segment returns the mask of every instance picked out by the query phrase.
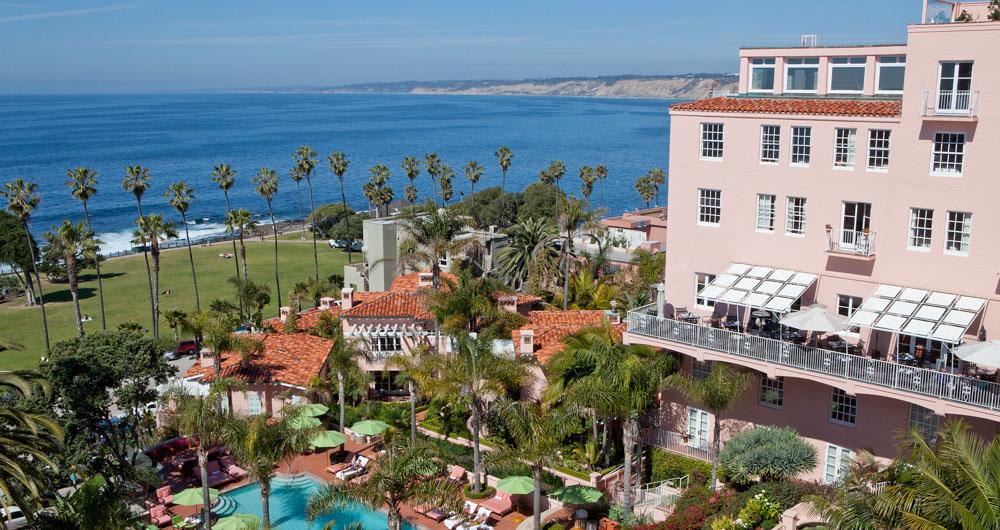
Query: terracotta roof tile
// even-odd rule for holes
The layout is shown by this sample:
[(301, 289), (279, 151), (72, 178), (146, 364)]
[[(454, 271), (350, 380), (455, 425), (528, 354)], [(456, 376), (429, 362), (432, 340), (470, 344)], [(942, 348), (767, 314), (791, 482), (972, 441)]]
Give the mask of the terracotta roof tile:
[(512, 333), (513, 344), (519, 345), (522, 331), (532, 331), (535, 357), (539, 364), (545, 365), (550, 359), (564, 348), (563, 340), (569, 335), (588, 327), (599, 325), (607, 319), (603, 310), (574, 310), (572, 311), (531, 311), (528, 315), (529, 323), (516, 329)]
[[(299, 317), (297, 328), (298, 331), (306, 331), (315, 327), (324, 311), (319, 308), (311, 308), (298, 313)], [(354, 308), (387, 295), (386, 292), (355, 292), (353, 295), (353, 302)], [(273, 317), (264, 321), (265, 324), (269, 325), (279, 332), (286, 332), (284, 324), (279, 317)], [(341, 311), (338, 305), (327, 310), (333, 317), (338, 318), (341, 316)]]
[[(275, 382), (307, 388), (310, 379), (314, 376), (319, 375), (334, 341), (302, 333), (287, 334), (283, 333), (253, 335), (263, 342), (264, 349), (263, 353), (252, 359), (248, 365), (243, 366), (239, 355), (233, 352), (223, 352), (221, 363), (223, 376), (232, 377), (247, 383), (271, 383)], [(199, 360), (185, 373), (185, 377), (201, 376), (201, 382), (210, 382), (214, 379), (213, 366), (202, 367)]]
[[(391, 284), (390, 291), (411, 292), (415, 292), (420, 289), (429, 288), (429, 286), (420, 286), (420, 275), (428, 273), (430, 271), (423, 271), (397, 276)], [(449, 272), (441, 272), (440, 276), (442, 281), (442, 285), (446, 285), (443, 280), (448, 280), (457, 283), (459, 278), (456, 275)]]
[(764, 113), (810, 115), (862, 116), (870, 117), (898, 117), (901, 113), (901, 101), (895, 100), (826, 99), (822, 98), (780, 98), (721, 97), (670, 105), (670, 110), (745, 113)]
[(422, 296), (413, 292), (397, 291), (383, 292), (380, 297), (352, 308), (344, 312), (344, 317), (348, 319), (355, 318), (413, 318), (423, 320), (428, 320), (432, 318), (426, 307), (426, 303)]

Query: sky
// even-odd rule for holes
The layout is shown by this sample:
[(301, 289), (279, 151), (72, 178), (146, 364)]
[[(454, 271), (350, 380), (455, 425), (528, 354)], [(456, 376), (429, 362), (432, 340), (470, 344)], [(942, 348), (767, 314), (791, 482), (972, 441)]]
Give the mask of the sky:
[(905, 42), (905, 25), (919, 20), (921, 0), (625, 0), (142, 0), (132, 1), (0, 0), (0, 93), (149, 92), (295, 86), (326, 86), (363, 82), (418, 80), (508, 79), (627, 74), (663, 74), (735, 71), (739, 46), (798, 44), (801, 33), (818, 34), (820, 44)]

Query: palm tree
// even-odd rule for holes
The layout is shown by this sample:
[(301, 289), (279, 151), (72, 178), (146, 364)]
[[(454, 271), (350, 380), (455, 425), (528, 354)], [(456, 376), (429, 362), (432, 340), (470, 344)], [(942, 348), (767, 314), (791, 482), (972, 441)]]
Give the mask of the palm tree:
[(372, 195), (373, 203), (376, 209), (376, 218), (382, 217), (384, 208), (384, 214), (388, 216), (388, 206), (391, 202), (393, 198), (393, 193), (391, 187), (386, 186), (391, 175), (390, 169), (383, 164), (377, 164), (369, 169), (370, 177), (370, 181), (375, 189)]
[(181, 214), (185, 232), (186, 245), (188, 251), (193, 283), (196, 309), (200, 309), (200, 299), (197, 280), (197, 276), (186, 215), (194, 199), (194, 191), (186, 182), (180, 181), (169, 185), (167, 190), (164, 195), (169, 198), (169, 203), (177, 212)]
[[(300, 186), (301, 181), (304, 177), (304, 176), (301, 170), (298, 166), (293, 166), (290, 172), (291, 179), (295, 182), (296, 188), (296, 202), (298, 207), (299, 215), (304, 227), (305, 217), (303, 213)], [(301, 241), (305, 239), (304, 230), (300, 237)]]
[(274, 241), (274, 274), (276, 286), (276, 293), (282, 293), (280, 286), (278, 250), (278, 237), (276, 223), (273, 210), (273, 199), (278, 191), (278, 175), (276, 171), (269, 168), (265, 167), (260, 169), (254, 179), (256, 186), (256, 192), (266, 200), (272, 225), (272, 234)]
[(463, 500), (461, 490), (457, 485), (443, 478), (444, 466), (424, 449), (404, 445), (397, 442), (391, 444), (365, 481), (330, 484), (312, 495), (307, 504), (306, 513), (310, 521), (336, 509), (342, 509), (351, 503), (361, 504), (372, 510), (388, 509), (388, 530), (401, 530), (403, 523), (401, 509), (404, 504), (412, 506), (431, 505), (447, 511), (459, 511)]
[(420, 162), (416, 157), (408, 156), (402, 160), (402, 168), (409, 182), (404, 192), (406, 200), (410, 203), (410, 211), (413, 212), (414, 204), (417, 199), (417, 189), (415, 185), (415, 179), (420, 175)]
[(469, 161), (465, 166), (465, 176), (471, 185), (471, 196), (475, 196), (475, 186), (482, 176), (484, 172), (483, 166), (476, 161)]
[(425, 167), (427, 172), (430, 176), (434, 184), (433, 188), (435, 195), (435, 206), (437, 203), (436, 198), (438, 194), (438, 178), (441, 173), (442, 166), (440, 157), (435, 153), (432, 152), (425, 155)]
[(558, 272), (557, 260), (558, 254), (555, 243), (557, 239), (556, 228), (546, 219), (529, 218), (520, 221), (507, 230), (509, 241), (508, 245), (501, 248), (496, 255), (498, 277), (508, 285), (519, 291), (528, 280), (531, 271), (544, 271), (548, 277), (554, 277)]
[(295, 416), (286, 416), (281, 422), (274, 422), (268, 417), (262, 415), (243, 419), (229, 421), (222, 435), (226, 446), (235, 459), (247, 472), (249, 481), (260, 483), (263, 530), (271, 529), (270, 512), (270, 502), (271, 480), (274, 475), (276, 467), (293, 458), (308, 448), (310, 437), (315, 433), (309, 429), (296, 429), (289, 426), (288, 421)]
[[(248, 231), (256, 230), (257, 224), (254, 220), (251, 212), (242, 208), (229, 211), (225, 223), (227, 231), (238, 235), (239, 247), (239, 257), (242, 263), (242, 277), (244, 280), (248, 279), (246, 257), (245, 236)], [(238, 276), (240, 271), (237, 271)]]
[(608, 176), (608, 171), (607, 167), (602, 164), (598, 165), (594, 168), (594, 174), (600, 185), (600, 191), (601, 205), (602, 209), (605, 205), (604, 192), (604, 182)]
[[(79, 167), (67, 171), (68, 180), (67, 185), (71, 188), (73, 197), (82, 202), (87, 230), (92, 234), (94, 233), (90, 218), (88, 206), (89, 199), (97, 194), (96, 183), (97, 172), (85, 167)], [(98, 282), (98, 291), (102, 330), (107, 330), (103, 288), (103, 280), (100, 268), (100, 256), (98, 251), (95, 255), (94, 263)]]
[(445, 208), (448, 204), (453, 195), (453, 187), (452, 180), (454, 176), (454, 171), (449, 165), (442, 165), (440, 168), (440, 172), (438, 176), (438, 181), (441, 195)]
[(570, 263), (575, 253), (574, 237), (583, 230), (596, 224), (598, 215), (597, 211), (585, 209), (581, 200), (566, 198), (562, 204), (562, 214), (559, 219), (563, 233), (562, 242), (563, 276), (563, 310), (568, 308), (570, 274)]
[(173, 333), (175, 342), (179, 342), (179, 329), (184, 326), (188, 315), (182, 310), (178, 309), (174, 309), (164, 312), (164, 318), (168, 324)]
[(8, 212), (19, 219), (25, 234), (30, 255), (35, 279), (38, 285), (38, 295), (40, 304), (46, 352), (48, 353), (50, 349), (49, 335), (42, 283), (38, 271), (36, 249), (29, 228), (29, 222), (32, 211), (38, 206), (41, 200), (35, 183), (18, 178), (4, 184), (4, 188), (0, 192), (0, 196), (6, 200)]
[(494, 154), (501, 169), (501, 182), (500, 184), (501, 192), (502, 197), (505, 190), (505, 180), (509, 169), (511, 165), (514, 154), (512, 150), (505, 146), (501, 146), (496, 150)]
[(42, 508), (42, 499), (47, 496), (50, 474), (58, 470), (57, 458), (62, 451), (63, 432), (58, 420), (23, 407), (23, 403), (41, 394), (46, 398), (52, 390), (47, 381), (10, 372), (0, 372), (0, 393), (10, 398), (0, 401), (0, 430), (3, 434), (0, 446), (0, 491), (5, 492), (0, 497), (0, 506), (6, 511), (19, 506), (30, 522), (34, 521), (35, 510)]
[[(122, 182), (122, 187), (125, 191), (133, 194), (135, 198), (137, 206), (137, 220), (143, 216), (142, 202), (142, 198), (145, 192), (149, 187), (150, 174), (148, 168), (139, 165), (125, 167), (126, 174)], [(147, 273), (147, 282), (151, 307), (155, 305), (153, 301), (154, 297), (154, 290), (147, 246), (143, 245), (142, 249)], [(157, 332), (157, 327), (156, 316), (152, 314), (154, 334)]]
[(581, 166), (579, 175), (581, 182), (582, 189), (581, 190), (587, 202), (588, 208), (591, 203), (590, 199), (597, 176), (592, 166)]
[(464, 222), (447, 210), (435, 210), (424, 216), (414, 216), (404, 219), (405, 229), (414, 249), (401, 258), (405, 265), (411, 265), (430, 264), (432, 276), (432, 288), (437, 291), (440, 287), (440, 277), (441, 273), (440, 260), (451, 254), (456, 254), (465, 248), (474, 243), (474, 239), (457, 239), (464, 230)]
[(646, 208), (649, 208), (651, 202), (657, 195), (657, 191), (653, 181), (648, 174), (636, 179), (635, 188), (636, 190), (644, 202)]
[[(349, 167), (350, 163), (345, 153), (338, 151), (334, 151), (329, 155), (328, 160), (331, 170), (337, 177), (339, 182), (342, 199), (342, 207), (344, 214), (344, 219), (343, 221), (346, 225), (346, 233), (350, 233), (350, 216), (348, 213), (344, 188), (344, 176)], [(353, 241), (349, 241), (347, 248), (349, 263), (352, 263), (352, 245)]]
[(402, 379), (406, 381), (410, 405), (410, 442), (413, 447), (416, 443), (417, 427), (416, 411), (417, 405), (417, 388), (438, 375), (429, 370), (434, 368), (428, 361), (433, 351), (425, 344), (420, 344), (410, 350), (409, 354), (396, 354), (388, 360), (387, 367), (398, 370)]
[(460, 271), (457, 282), (446, 278), (443, 280), (447, 288), (427, 293), (430, 310), (441, 324), (441, 330), (450, 335), (474, 332), (484, 332), (497, 336), (505, 336), (525, 322), (524, 318), (516, 313), (500, 309), (496, 300), (496, 295), (507, 291), (506, 286), (494, 279), (487, 277), (474, 277), (466, 271)]
[(159, 339), (159, 283), (160, 261), (160, 243), (169, 239), (177, 238), (178, 234), (175, 229), (173, 223), (165, 222), (161, 214), (151, 214), (146, 216), (140, 216), (137, 220), (137, 229), (134, 234), (134, 243), (149, 247), (149, 253), (152, 257), (152, 283), (153, 287), (152, 312), (153, 319), (152, 326), (154, 339)]
[(315, 221), (315, 212), (313, 188), (311, 184), (311, 175), (317, 164), (316, 156), (317, 154), (309, 145), (298, 147), (294, 155), (295, 161), (295, 165), (306, 180), (309, 193), (310, 215), (312, 218), (312, 233), (314, 257), (314, 277), (319, 280), (318, 252)]
[(342, 326), (336, 325), (337, 334), (332, 338), (334, 342), (327, 355), (327, 364), (330, 370), (336, 374), (339, 411), (339, 422), (340, 430), (344, 431), (346, 427), (345, 378), (348, 373), (357, 370), (359, 361), (370, 359), (369, 351), (360, 341), (345, 336), (342, 331)]
[(738, 371), (724, 363), (715, 362), (712, 367), (712, 371), (707, 377), (699, 378), (688, 377), (678, 373), (670, 376), (666, 382), (667, 386), (676, 390), (691, 400), (709, 411), (713, 417), (713, 438), (710, 452), (711, 466), (711, 476), (710, 489), (714, 491), (716, 484), (719, 452), (721, 441), (720, 435), (722, 414), (735, 405), (746, 390), (749, 383), (749, 379), (746, 373)]
[(63, 224), (44, 235), (48, 243), (50, 251), (60, 257), (65, 265), (73, 304), (78, 337), (82, 337), (84, 333), (79, 298), (79, 260), (94, 251), (96, 245), (84, 223), (75, 224), (66, 219)]
[[(236, 172), (227, 164), (220, 164), (213, 169), (212, 178), (213, 182), (217, 183), (224, 193), (226, 219), (228, 219), (231, 208), (228, 193), (229, 189), (234, 185)], [(238, 255), (235, 236), (231, 240), (234, 256)], [(237, 276), (240, 274), (240, 261), (237, 257), (234, 261)]]
[(654, 197), (658, 205), (658, 194), (660, 186), (664, 184), (666, 180), (666, 176), (664, 170), (661, 168), (652, 168), (647, 174), (654, 190)]
[(463, 403), (467, 406), (471, 416), (471, 430), (473, 438), (474, 469), (473, 474), (473, 491), (480, 492), (482, 484), (482, 468), (480, 442), (483, 417), (488, 396), (504, 396), (508, 389), (520, 387), (526, 380), (527, 372), (516, 360), (493, 353), (492, 337), (487, 334), (481, 334), (474, 338), (464, 334), (456, 337), (457, 347), (452, 354), (437, 353), (427, 358), (429, 372), (436, 373), (437, 377), (424, 382), (423, 389), (429, 395)]
[(498, 461), (508, 460), (514, 463), (527, 463), (531, 468), (534, 481), (533, 504), (533, 530), (541, 530), (541, 496), (542, 476), (545, 468), (561, 462), (562, 443), (570, 436), (574, 434), (579, 426), (580, 414), (571, 406), (556, 406), (551, 402), (527, 401), (504, 401), (499, 404), (499, 414), (515, 444), (510, 449), (501, 452)]

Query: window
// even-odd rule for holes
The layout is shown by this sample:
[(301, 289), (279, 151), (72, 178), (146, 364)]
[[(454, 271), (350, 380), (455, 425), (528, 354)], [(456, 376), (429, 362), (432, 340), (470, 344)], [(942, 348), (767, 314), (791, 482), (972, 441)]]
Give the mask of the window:
[(964, 157), (965, 133), (936, 133), (933, 146), (931, 175), (948, 175), (961, 176), (963, 169)]
[(721, 218), (721, 190), (711, 189), (699, 189), (699, 216), (698, 220), (699, 224), (719, 226)]
[(688, 407), (688, 424), (687, 428), (688, 440), (687, 444), (691, 447), (707, 450), (708, 446), (708, 436), (709, 412), (692, 407)]
[(834, 167), (839, 168), (848, 168), (853, 169), (855, 161), (856, 149), (856, 136), (857, 130), (853, 128), (837, 128), (835, 132), (835, 156)]
[(930, 409), (918, 405), (912, 404), (910, 406), (908, 422), (908, 429), (916, 429), (929, 444), (933, 444), (936, 439), (939, 427), (939, 416)]
[(226, 395), (220, 395), (219, 398), (220, 410), (224, 413), (229, 413), (229, 403), (228, 399)]
[(708, 308), (714, 307), (715, 301), (711, 299), (699, 297), (698, 294), (715, 279), (715, 274), (699, 273), (695, 272), (695, 305), (699, 307)]
[(759, 400), (760, 405), (781, 409), (783, 405), (784, 381), (783, 377), (779, 377), (772, 379), (762, 374), (760, 379)]
[(760, 232), (773, 232), (775, 228), (775, 214), (776, 196), (769, 194), (757, 194), (757, 209), (756, 230)]
[(711, 375), (712, 369), (712, 361), (698, 361), (697, 359), (693, 359), (692, 368), (692, 377), (696, 379), (704, 379)]
[(401, 337), (397, 336), (389, 336), (385, 337), (372, 337), (372, 352), (397, 352), (402, 351)]
[(902, 92), (905, 74), (905, 68), (906, 56), (884, 56), (878, 58), (877, 64), (876, 81), (876, 92), (883, 93), (897, 93)]
[(951, 254), (959, 254), (964, 255), (968, 254), (971, 235), (971, 219), (972, 215), (970, 212), (948, 211), (948, 222), (946, 236), (946, 243), (945, 252)]
[(836, 423), (852, 426), (856, 424), (857, 406), (857, 401), (855, 396), (849, 395), (841, 389), (833, 389), (831, 395), (831, 403), (830, 420)]
[(831, 484), (839, 483), (848, 473), (849, 467), (854, 455), (853, 451), (842, 447), (831, 444), (827, 444), (824, 468), (824, 483)]
[(936, 108), (937, 112), (966, 111), (971, 107), (971, 79), (973, 66), (973, 62), (942, 62), (940, 66), (939, 89)]
[(294, 395), (292, 396), (291, 397), (291, 405), (296, 406), (301, 405), (303, 404), (303, 400), (302, 396), (298, 395)]
[(891, 131), (882, 129), (873, 129), (869, 131), (868, 169), (883, 170), (888, 168), (890, 149), (890, 137)]
[[(859, 307), (862, 303), (862, 298), (848, 295), (838, 294), (838, 302), (837, 311), (839, 315), (849, 318)], [(857, 333), (861, 330), (856, 326), (850, 326), (846, 331), (853, 333)]]
[(724, 125), (720, 123), (703, 123), (701, 126), (701, 159), (721, 160), (723, 156), (723, 133)]
[(811, 127), (797, 126), (792, 128), (791, 159), (791, 164), (804, 166), (809, 164), (810, 160), (811, 146)]
[(762, 125), (761, 130), (761, 146), (760, 161), (763, 163), (778, 163), (780, 156), (780, 126), (774, 125)]
[(931, 245), (933, 217), (933, 210), (924, 208), (911, 208), (909, 229), (908, 248), (912, 249), (929, 250)]
[(786, 206), (786, 220), (785, 233), (791, 235), (804, 235), (806, 226), (806, 198), (788, 196)]
[(786, 92), (815, 92), (817, 88), (819, 58), (790, 58), (785, 60), (786, 66)]
[(775, 58), (750, 58), (751, 80), (750, 92), (773, 92), (774, 88), (775, 70)]
[(829, 72), (830, 77), (829, 86), (829, 92), (852, 93), (859, 93), (863, 92), (865, 79), (866, 57), (834, 57), (829, 60), (830, 63)]
[(250, 415), (260, 415), (262, 411), (260, 395), (256, 392), (246, 392), (247, 399), (248, 413)]

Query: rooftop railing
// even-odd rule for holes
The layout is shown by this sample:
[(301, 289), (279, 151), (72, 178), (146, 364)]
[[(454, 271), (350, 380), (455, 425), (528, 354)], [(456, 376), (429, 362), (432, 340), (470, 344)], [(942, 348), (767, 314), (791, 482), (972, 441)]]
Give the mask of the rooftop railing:
[(875, 232), (869, 231), (842, 230), (827, 233), (827, 251), (830, 252), (865, 257), (870, 257), (875, 255)]
[(669, 342), (697, 347), (737, 357), (746, 358), (900, 391), (974, 406), (1000, 412), (1000, 385), (992, 382), (845, 353), (696, 324), (658, 317), (649, 313), (650, 305), (628, 313), (628, 332)]

